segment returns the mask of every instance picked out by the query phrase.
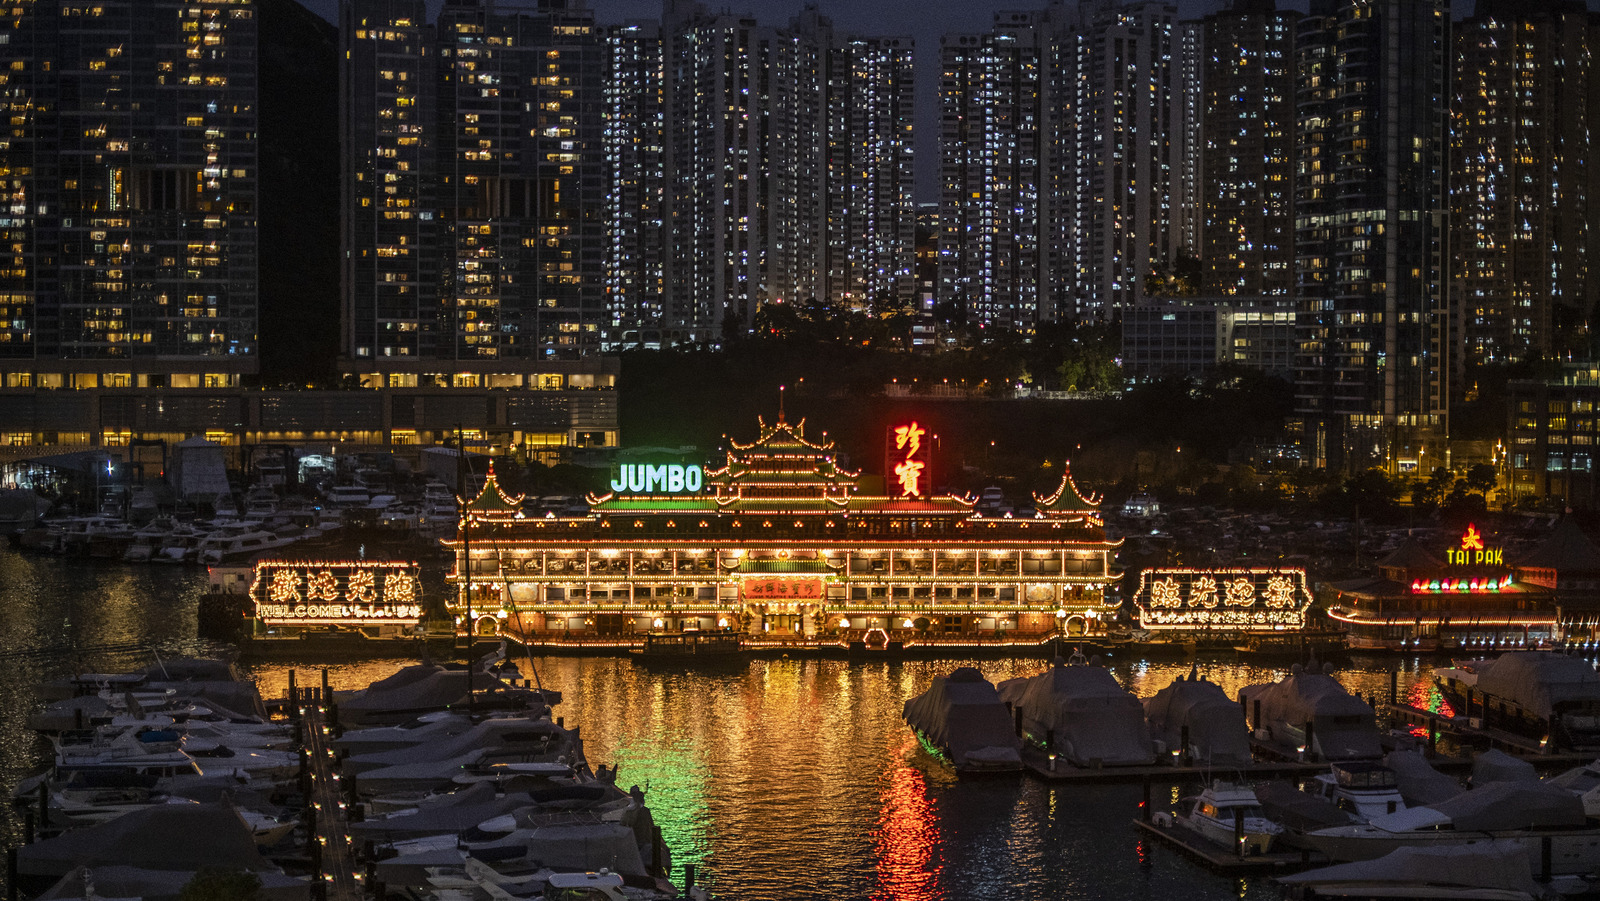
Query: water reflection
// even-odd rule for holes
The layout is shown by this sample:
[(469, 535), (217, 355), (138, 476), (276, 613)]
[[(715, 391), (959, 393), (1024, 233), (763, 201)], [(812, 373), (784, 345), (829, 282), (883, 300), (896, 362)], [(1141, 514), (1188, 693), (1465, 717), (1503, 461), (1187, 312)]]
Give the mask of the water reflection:
[[(644, 786), (678, 865), (693, 864), (719, 897), (761, 901), (888, 901), (902, 899), (1276, 899), (1271, 882), (1215, 877), (1160, 846), (1144, 845), (1130, 822), (1137, 814), (1142, 789), (1132, 786), (1049, 786), (1030, 779), (961, 780), (919, 748), (901, 719), (903, 702), (958, 665), (973, 665), (992, 681), (1034, 675), (1046, 666), (1042, 660), (872, 661), (762, 660), (730, 673), (641, 669), (623, 658), (536, 658), (541, 682), (565, 694), (558, 713), (581, 728), (591, 762), (621, 765), (621, 783)], [(42, 750), (25, 727), (38, 681), (82, 669), (145, 665), (148, 653), (90, 653), (87, 648), (148, 643), (178, 654), (206, 650), (195, 638), (196, 603), (205, 586), (202, 571), (64, 563), (0, 550), (0, 656), (0, 753), (9, 791)], [(1402, 694), (1430, 684), (1421, 660), (1376, 658), (1341, 667), (1334, 675), (1358, 694), (1387, 698), (1390, 665), (1398, 664)], [(1190, 669), (1188, 661), (1116, 659), (1106, 661), (1119, 683), (1147, 698)], [(1282, 678), (1286, 666), (1222, 659), (1199, 663), (1199, 671), (1234, 696), (1244, 685)], [(266, 697), (283, 697), (291, 669), (302, 686), (321, 682), (321, 666), (305, 660), (250, 664)], [(360, 688), (410, 661), (391, 658), (329, 665), (328, 680), (336, 688)], [(20, 837), (20, 822), (6, 811), (12, 842)]]

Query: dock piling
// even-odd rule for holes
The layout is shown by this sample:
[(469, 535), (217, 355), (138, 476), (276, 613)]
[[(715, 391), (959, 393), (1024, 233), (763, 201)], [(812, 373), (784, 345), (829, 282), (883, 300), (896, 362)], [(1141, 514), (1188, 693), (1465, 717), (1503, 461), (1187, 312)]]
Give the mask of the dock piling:
[(1546, 835), (1541, 837), (1540, 844), (1540, 880), (1547, 882), (1552, 878), (1552, 836)]
[(663, 874), (663, 857), (664, 841), (661, 826), (652, 826), (652, 873), (658, 876)]
[(8, 901), (18, 901), (19, 894), (18, 883), (18, 848), (11, 847), (6, 850), (6, 864), (8, 891), (7, 895)]
[(1190, 751), (1190, 733), (1188, 724), (1183, 724), (1180, 729), (1180, 744), (1182, 765), (1187, 767), (1192, 765)]
[(1258, 731), (1261, 727), (1261, 700), (1257, 698), (1252, 701), (1253, 711), (1252, 709), (1251, 727), (1252, 731)]
[(1389, 673), (1389, 703), (1392, 705), (1397, 703), (1398, 693), (1398, 671), (1392, 668)]
[(1146, 773), (1143, 778), (1142, 785), (1141, 817), (1146, 822), (1151, 821), (1152, 783), (1150, 774)]
[(1013, 707), (1012, 711), (1014, 722), (1015, 733), (1018, 738), (1022, 737), (1024, 733), (1023, 724), (1023, 715), (1020, 706)]
[(1307, 720), (1304, 727), (1304, 753), (1308, 762), (1316, 762), (1318, 755), (1315, 748), (1315, 741), (1314, 720)]
[(288, 686), (287, 690), (289, 706), (288, 715), (298, 723), (298, 701), (296, 685), (296, 670), (290, 669), (288, 673)]
[(685, 864), (685, 895), (689, 894), (695, 886), (695, 868), (693, 864)]
[(1234, 836), (1236, 852), (1240, 858), (1244, 858), (1246, 846), (1245, 842), (1244, 809), (1235, 807), (1234, 812)]
[(24, 813), (24, 844), (32, 844), (35, 839), (35, 814), (31, 808)]
[(39, 784), (38, 794), (39, 828), (40, 833), (48, 831), (50, 827), (49, 804), (50, 798), (48, 781)]

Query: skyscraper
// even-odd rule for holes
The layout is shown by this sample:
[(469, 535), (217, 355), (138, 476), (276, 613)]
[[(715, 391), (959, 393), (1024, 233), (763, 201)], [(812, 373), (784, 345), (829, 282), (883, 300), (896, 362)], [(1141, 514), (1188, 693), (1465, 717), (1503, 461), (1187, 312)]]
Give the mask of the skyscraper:
[(252, 0), (106, 0), (91, 4), (25, 0), (0, 9), (0, 105), (9, 124), (0, 140), (0, 235), (6, 246), (0, 273), (0, 366), (9, 387), (185, 387), (234, 385), (241, 375), (256, 372), (257, 291), (256, 12)]
[(1294, 41), (1296, 14), (1277, 10), (1274, 0), (1235, 0), (1227, 10), (1204, 17), (1201, 59), (1201, 116), (1204, 147), (1200, 169), (1203, 175), (1192, 206), (1202, 213), (1198, 256), (1203, 266), (1200, 293), (1207, 296), (1239, 296), (1291, 302), (1293, 286), (1293, 164), (1295, 125)]
[(1451, 359), (1457, 394), (1469, 391), (1467, 371), (1480, 364), (1557, 357), (1567, 351), (1585, 351), (1600, 295), (1600, 282), (1591, 277), (1594, 255), (1600, 248), (1600, 172), (1590, 160), (1590, 135), (1600, 124), (1600, 73), (1592, 59), (1600, 49), (1600, 28), (1583, 3), (1554, 0), (1480, 0), (1473, 15), (1455, 26), (1452, 118), (1450, 295), (1461, 351)]
[(1185, 173), (1185, 96), (1178, 84), (1181, 44), (1174, 5), (1149, 1), (1121, 7), (1089, 2), (1074, 9), (1055, 4), (1040, 12), (998, 13), (992, 34), (945, 36), (941, 96), (940, 300), (964, 310), (969, 321), (1025, 330), (1056, 318), (1112, 317), (1142, 296), (1148, 275), (1173, 265), (1184, 248)]
[(1448, 19), (1444, 0), (1314, 0), (1297, 33), (1297, 129), (1295, 247), (1300, 302), (1296, 406), (1308, 425), (1303, 460), (1309, 464), (1359, 469), (1437, 427), (1448, 400), (1441, 362), (1447, 333), (1441, 293)]
[(341, 11), (346, 54), (342, 79), (345, 146), (346, 370), (395, 373), (401, 385), (439, 362), (501, 369), (598, 353), (608, 318), (605, 289), (607, 168), (601, 138), (606, 56), (592, 13), (576, 0), (548, 0), (535, 7), (498, 5), (492, 0), (447, 0), (433, 26), (424, 23), (424, 5), (414, 0), (346, 0)]
[(969, 323), (1027, 330), (1056, 316), (1046, 294), (1050, 223), (1040, 205), (1047, 169), (1043, 166), (1048, 118), (1044, 102), (1048, 33), (1042, 12), (1006, 12), (997, 14), (993, 33), (978, 35), (946, 35), (942, 42), (940, 162), (941, 186), (938, 299), (960, 311)]
[(606, 301), (610, 314), (606, 338), (607, 348), (670, 346), (685, 337), (684, 327), (667, 317), (663, 302), (665, 287), (665, 240), (663, 214), (665, 199), (665, 117), (661, 28), (657, 22), (631, 22), (606, 29), (607, 76), (603, 141), (610, 185), (605, 198), (605, 219), (607, 226)]
[(346, 51), (341, 69), (341, 203), (344, 252), (341, 256), (344, 339), (341, 352), (352, 361), (432, 360), (448, 353), (443, 280), (445, 223), (438, 210), (437, 138), (431, 116), (435, 114), (438, 62), (432, 25), (427, 24), (423, 0), (367, 0), (341, 6), (341, 33)]

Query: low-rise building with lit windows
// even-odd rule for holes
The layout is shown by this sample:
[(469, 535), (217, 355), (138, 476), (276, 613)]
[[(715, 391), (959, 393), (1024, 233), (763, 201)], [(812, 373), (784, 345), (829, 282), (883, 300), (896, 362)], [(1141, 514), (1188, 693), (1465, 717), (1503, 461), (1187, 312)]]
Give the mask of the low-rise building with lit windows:
[(1119, 541), (1107, 540), (1097, 500), (1083, 495), (1067, 472), (1053, 495), (1034, 497), (1038, 514), (1029, 518), (984, 516), (969, 498), (927, 495), (931, 443), (915, 422), (891, 430), (885, 469), (894, 491), (882, 496), (863, 494), (861, 474), (840, 469), (833, 442), (806, 439), (803, 423), (789, 424), (781, 415), (750, 444), (733, 444), (722, 469), (676, 464), (620, 466), (607, 494), (592, 497), (587, 516), (526, 518), (517, 498), (506, 497), (492, 477), (467, 505), (460, 533), (447, 544), (456, 554), (457, 623), (471, 622), (479, 633), (501, 631), (535, 643), (632, 643), (651, 631), (722, 630), (746, 632), (751, 643), (886, 646), (892, 644), (1035, 645), (1056, 636), (1096, 633), (1117, 604), (1106, 601), (1105, 588), (1118, 577), (1111, 560)]

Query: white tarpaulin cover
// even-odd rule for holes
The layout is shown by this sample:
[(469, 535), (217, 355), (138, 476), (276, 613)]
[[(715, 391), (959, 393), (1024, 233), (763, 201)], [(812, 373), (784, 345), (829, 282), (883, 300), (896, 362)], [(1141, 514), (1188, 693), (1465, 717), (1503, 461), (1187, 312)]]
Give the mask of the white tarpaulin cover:
[(1478, 669), (1477, 688), (1483, 693), (1511, 701), (1526, 711), (1538, 717), (1551, 717), (1556, 705), (1584, 702), (1600, 703), (1600, 675), (1587, 660), (1548, 651), (1517, 651), (1506, 653)]
[(1383, 762), (1394, 772), (1397, 787), (1405, 803), (1410, 806), (1429, 806), (1462, 793), (1464, 789), (1457, 780), (1434, 769), (1420, 751), (1396, 751), (1387, 754)]
[(1478, 831), (1509, 830), (1542, 827), (1584, 826), (1586, 819), (1581, 799), (1562, 788), (1542, 783), (1510, 782), (1496, 782), (1476, 787), (1455, 797), (1432, 805), (1433, 809), (1449, 817), (1456, 831)]
[(1221, 687), (1192, 672), (1189, 678), (1181, 677), (1143, 702), (1151, 734), (1171, 750), (1179, 750), (1184, 726), (1188, 727), (1189, 747), (1197, 764), (1250, 764), (1252, 760), (1247, 723), (1240, 705), (1231, 700)]
[[(959, 768), (968, 765), (969, 755), (989, 749), (1010, 750), (1010, 756), (998, 755), (1020, 763), (1020, 741), (1016, 735), (1011, 717), (992, 684), (973, 667), (959, 667), (946, 676), (935, 677), (928, 691), (904, 702), (903, 717), (908, 724), (925, 735), (930, 743), (949, 754), (952, 763)], [(999, 762), (994, 754), (978, 754), (983, 763), (993, 764)]]
[(1256, 701), (1260, 701), (1260, 728), (1268, 730), (1274, 742), (1287, 747), (1296, 747), (1305, 741), (1304, 728), (1307, 722), (1313, 723), (1313, 746), (1309, 748), (1325, 760), (1379, 759), (1383, 755), (1372, 707), (1350, 693), (1331, 676), (1308, 672), (1293, 674), (1276, 683), (1247, 686), (1239, 693), (1246, 709), (1251, 711)]
[(1543, 897), (1543, 890), (1533, 880), (1528, 852), (1515, 842), (1499, 841), (1442, 847), (1422, 847), (1404, 846), (1380, 858), (1336, 865), (1280, 878), (1281, 883), (1333, 889), (1372, 888), (1363, 896), (1396, 897), (1386, 889), (1433, 887), (1452, 890), (1487, 889), (1524, 893), (1529, 900)]
[(1490, 749), (1479, 754), (1474, 758), (1472, 766), (1471, 785), (1478, 786), (1493, 782), (1538, 782), (1539, 778), (1532, 764), (1528, 761), (1517, 758), (1497, 749)]
[(174, 491), (182, 498), (210, 498), (230, 494), (231, 489), (227, 479), (226, 467), (222, 445), (196, 436), (174, 445), (171, 467), (171, 481)]
[(1066, 664), (1059, 659), (1047, 670), (1037, 676), (1007, 680), (999, 685), (1000, 698), (1023, 711), (1024, 730), (1041, 742), (1053, 732), (1055, 750), (1074, 764), (1089, 766), (1097, 759), (1104, 765), (1142, 765), (1154, 762), (1153, 744), (1145, 720), (1143, 707), (1136, 697), (1121, 687), (1104, 667)]

